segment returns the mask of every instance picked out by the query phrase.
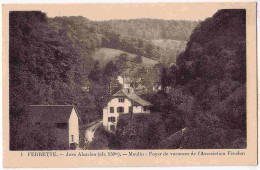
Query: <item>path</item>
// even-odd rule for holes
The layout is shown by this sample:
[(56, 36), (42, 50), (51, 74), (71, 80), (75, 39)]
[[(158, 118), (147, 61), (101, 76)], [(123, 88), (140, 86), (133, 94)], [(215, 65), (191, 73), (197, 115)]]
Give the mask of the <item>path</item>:
[(85, 131), (85, 136), (88, 142), (92, 142), (93, 138), (94, 138), (94, 134), (97, 128), (102, 125), (102, 121), (97, 121), (99, 122), (96, 122), (90, 125)]

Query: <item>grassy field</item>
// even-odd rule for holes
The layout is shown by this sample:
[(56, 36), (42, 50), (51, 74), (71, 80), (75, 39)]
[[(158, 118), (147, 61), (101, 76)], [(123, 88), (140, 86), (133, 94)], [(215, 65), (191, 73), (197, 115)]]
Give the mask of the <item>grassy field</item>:
[[(98, 60), (100, 64), (100, 66), (104, 67), (109, 61), (116, 61), (118, 56), (123, 53), (128, 54), (128, 56), (129, 60), (134, 59), (136, 56), (136, 54), (133, 54), (125, 52), (121, 50), (116, 49), (104, 48), (99, 48), (93, 55), (93, 59)], [(152, 67), (158, 63), (159, 62), (142, 56), (142, 63), (140, 63), (141, 66), (148, 67)]]

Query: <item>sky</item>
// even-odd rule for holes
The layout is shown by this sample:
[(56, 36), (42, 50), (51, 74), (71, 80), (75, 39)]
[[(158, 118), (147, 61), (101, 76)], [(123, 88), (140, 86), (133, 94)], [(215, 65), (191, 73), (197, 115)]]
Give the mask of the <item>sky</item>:
[(153, 18), (171, 20), (194, 20), (192, 21), (204, 20), (204, 19), (212, 16), (220, 7), (214, 3), (209, 4), (201, 3), (139, 3), (134, 3), (128, 4), (124, 3), (102, 4), (81, 4), (51, 5), (39, 6), (32, 9), (36, 10), (40, 10), (46, 13), (48, 17), (62, 16), (82, 16), (87, 18), (91, 20), (95, 20), (100, 21), (100, 20), (123, 19), (148, 18)]

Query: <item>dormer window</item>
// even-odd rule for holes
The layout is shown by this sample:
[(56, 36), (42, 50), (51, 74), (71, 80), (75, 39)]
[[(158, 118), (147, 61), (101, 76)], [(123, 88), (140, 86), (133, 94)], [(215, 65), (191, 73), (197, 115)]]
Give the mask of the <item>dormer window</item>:
[(124, 103), (124, 98), (119, 98), (119, 103)]

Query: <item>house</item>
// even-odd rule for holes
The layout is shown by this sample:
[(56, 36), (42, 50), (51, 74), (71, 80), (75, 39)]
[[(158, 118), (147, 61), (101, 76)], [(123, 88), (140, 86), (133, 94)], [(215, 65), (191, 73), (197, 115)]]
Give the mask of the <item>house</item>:
[(153, 85), (153, 90), (154, 92), (158, 92), (158, 91), (162, 90), (161, 84), (158, 82), (154, 82)]
[(33, 128), (34, 127), (35, 127), (42, 130), (47, 128), (52, 130), (53, 134), (55, 134), (54, 138), (56, 143), (53, 143), (53, 145), (57, 146), (57, 150), (77, 149), (79, 145), (79, 126), (80, 118), (75, 106), (71, 105), (30, 105), (28, 108), (28, 119)]
[(124, 83), (124, 78), (122, 76), (118, 76), (117, 79), (117, 80), (122, 86)]
[(166, 86), (165, 88), (165, 92), (168, 93), (171, 91), (172, 87), (170, 86)]
[(122, 88), (129, 88), (132, 81), (132, 80), (129, 76), (121, 75), (117, 77), (117, 81), (124, 87)]
[(150, 113), (150, 109), (151, 103), (148, 102), (139, 97), (134, 91), (133, 88), (129, 87), (128, 88), (124, 88), (120, 90), (113, 95), (111, 97), (106, 107), (103, 108), (103, 126), (109, 131), (113, 131), (115, 130), (120, 116), (126, 114), (140, 114), (138, 113), (148, 114)]
[(110, 77), (109, 86), (109, 92), (108, 93), (109, 95), (114, 93), (115, 91), (119, 91), (117, 90), (121, 88), (121, 84), (118, 79), (117, 79), (113, 77), (111, 79)]

